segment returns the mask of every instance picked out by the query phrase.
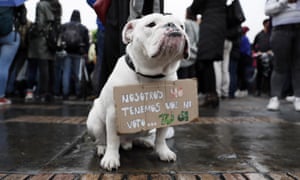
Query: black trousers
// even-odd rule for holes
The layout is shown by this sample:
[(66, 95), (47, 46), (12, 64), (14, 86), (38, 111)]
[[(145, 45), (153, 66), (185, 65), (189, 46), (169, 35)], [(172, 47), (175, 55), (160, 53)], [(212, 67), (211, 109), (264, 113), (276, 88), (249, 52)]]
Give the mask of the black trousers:
[(209, 94), (216, 94), (216, 80), (213, 63), (215, 61), (209, 60), (198, 60), (196, 63), (196, 74), (198, 82), (198, 93)]

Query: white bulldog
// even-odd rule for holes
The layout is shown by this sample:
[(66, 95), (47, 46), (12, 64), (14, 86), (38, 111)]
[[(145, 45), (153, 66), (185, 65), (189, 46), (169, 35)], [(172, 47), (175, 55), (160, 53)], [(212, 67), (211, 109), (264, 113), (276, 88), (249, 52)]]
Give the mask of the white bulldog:
[[(88, 133), (95, 137), (97, 146), (97, 152), (99, 156), (104, 155), (100, 164), (102, 168), (109, 170), (117, 169), (120, 165), (119, 148), (121, 143), (123, 148), (128, 149), (132, 147), (132, 135), (118, 135), (117, 133), (115, 108), (113, 96), (113, 87), (120, 86), (145, 83), (150, 82), (166, 80), (177, 81), (177, 76), (176, 72), (179, 66), (181, 59), (187, 59), (189, 55), (189, 41), (184, 29), (184, 23), (170, 15), (152, 14), (143, 17), (143, 18), (130, 21), (126, 24), (122, 32), (123, 42), (127, 44), (126, 51), (126, 55), (120, 57), (113, 71), (102, 90), (100, 96), (95, 100), (92, 108), (88, 115), (87, 124)], [(166, 161), (176, 161), (176, 154), (170, 150), (166, 143), (166, 136), (168, 128), (158, 128), (156, 132), (154, 148), (161, 160)], [(134, 136), (135, 138), (146, 133), (139, 133)]]

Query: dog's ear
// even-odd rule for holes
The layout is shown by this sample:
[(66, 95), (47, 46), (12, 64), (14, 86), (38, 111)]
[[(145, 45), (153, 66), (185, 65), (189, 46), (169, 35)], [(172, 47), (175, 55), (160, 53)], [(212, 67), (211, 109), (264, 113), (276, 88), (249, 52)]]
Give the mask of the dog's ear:
[(122, 33), (122, 39), (124, 44), (129, 44), (133, 39), (133, 32), (136, 22), (136, 20), (132, 20), (128, 22), (124, 27)]

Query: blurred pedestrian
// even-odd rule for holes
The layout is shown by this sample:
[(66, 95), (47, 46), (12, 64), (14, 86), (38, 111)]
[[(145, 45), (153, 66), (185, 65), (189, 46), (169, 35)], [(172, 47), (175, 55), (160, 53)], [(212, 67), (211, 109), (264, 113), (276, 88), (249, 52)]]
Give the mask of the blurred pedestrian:
[(279, 1), (275, 0), (267, 0), (265, 6), (265, 11), (266, 15), (271, 16), (272, 20), (271, 47), (274, 53), (274, 65), (271, 80), (271, 98), (267, 106), (267, 110), (279, 110), (280, 102), (279, 100), (284, 83), (289, 74), (289, 70), (291, 73), (291, 79), (295, 98), (293, 103), (295, 111), (300, 111), (300, 83), (299, 85), (300, 77), (300, 12), (300, 0), (283, 0)]
[(33, 60), (37, 62), (39, 77), (38, 83), (39, 95), (42, 102), (48, 102), (53, 100), (54, 80), (55, 63), (55, 59), (56, 51), (52, 50), (51, 49), (46, 39), (47, 31), (51, 29), (47, 28), (52, 25), (59, 26), (61, 23), (62, 10), (60, 2), (57, 0), (40, 0), (37, 4), (36, 8), (35, 27), (35, 33), (33, 33), (35, 37), (31, 37), (30, 39), (28, 57)]
[[(111, 0), (111, 3), (107, 13), (105, 23), (104, 46), (103, 59), (101, 67), (100, 84), (100, 92), (103, 87), (111, 73), (119, 57), (125, 54), (125, 45), (122, 40), (121, 33), (124, 26), (130, 18), (138, 18), (145, 15), (158, 11), (162, 13), (163, 11), (163, 0)], [(135, 5), (133, 11), (130, 11), (130, 5)], [(159, 5), (159, 8), (156, 7)]]
[(269, 96), (270, 90), (270, 82), (272, 69), (272, 65), (273, 53), (271, 49), (270, 43), (271, 29), (271, 25), (269, 17), (268, 19), (263, 20), (263, 30), (262, 30), (255, 36), (254, 41), (252, 46), (253, 46), (254, 57), (256, 61), (257, 76), (256, 77), (256, 96), (260, 96), (262, 92), (266, 92)]
[[(2, 105), (11, 104), (11, 100), (5, 98), (5, 93), (7, 85), (7, 83), (9, 75), (9, 70), (17, 52), (20, 42), (20, 37), (19, 33), (13, 30), (14, 26), (15, 18), (16, 18), (15, 14), (21, 11), (26, 10), (24, 5), (22, 5), (18, 7), (0, 7), (0, 22), (1, 26), (0, 31), (0, 65), (1, 69), (0, 74), (0, 105)], [(23, 18), (27, 16), (21, 16)]]
[[(225, 44), (227, 40), (227, 44), (228, 45), (224, 44), (224, 60), (222, 61), (226, 61), (226, 58), (228, 58), (228, 70), (229, 76), (228, 83), (227, 85), (226, 75), (223, 76), (225, 76), (224, 80), (225, 82), (221, 84), (221, 90), (219, 90), (221, 94), (221, 97), (225, 95), (225, 98), (227, 94), (229, 98), (235, 98), (235, 92), (237, 89), (237, 70), (238, 64), (240, 57), (240, 42), (242, 34), (242, 30), (241, 23), (237, 23), (237, 24), (233, 23), (229, 24), (227, 21), (227, 28)], [(226, 69), (222, 70), (226, 72)]]
[(80, 65), (82, 59), (85, 54), (86, 56), (88, 51), (89, 45), (89, 32), (86, 26), (81, 23), (81, 16), (79, 10), (73, 10), (71, 16), (70, 21), (62, 25), (61, 32), (61, 37), (62, 45), (65, 50), (67, 54), (63, 59), (63, 80), (62, 84), (63, 94), (63, 100), (68, 100), (70, 93), (70, 86), (72, 78), (75, 85), (75, 94), (79, 99), (81, 95), (80, 80), (79, 74), (80, 76), (81, 72)]
[(216, 78), (216, 88), (218, 96), (223, 99), (227, 98), (229, 94), (230, 77), (229, 70), (230, 54), (232, 47), (232, 43), (230, 40), (226, 39), (225, 38), (224, 45), (223, 60), (214, 62), (214, 67)]
[(240, 97), (242, 97), (247, 96), (251, 89), (251, 84), (253, 81), (254, 69), (253, 64), (252, 53), (251, 44), (249, 39), (247, 36), (247, 32), (249, 31), (249, 27), (243, 25), (242, 30), (242, 35), (240, 45), (240, 59), (238, 62), (238, 71), (237, 69), (238, 75), (238, 89), (235, 94), (235, 96)]
[(219, 106), (219, 98), (216, 91), (216, 80), (213, 63), (217, 61), (223, 60), (223, 54), (224, 44), (226, 33), (226, 0), (216, 0), (212, 1), (206, 0), (194, 0), (189, 8), (192, 14), (201, 14), (201, 23), (199, 40), (198, 45), (198, 50), (196, 66), (197, 77), (198, 79), (199, 93), (201, 92), (205, 94), (205, 98), (202, 106), (207, 107), (211, 107), (215, 108)]
[(197, 57), (198, 48), (197, 45), (199, 38), (199, 25), (197, 21), (197, 15), (191, 13), (189, 8), (187, 8), (186, 11), (185, 21), (184, 22), (185, 26), (185, 30), (189, 38), (190, 42), (190, 55), (189, 59), (183, 60), (181, 61), (180, 66), (177, 73), (179, 79), (187, 78), (191, 78), (196, 77), (196, 72), (195, 65)]
[[(97, 17), (96, 21), (97, 27), (96, 41), (95, 45), (96, 53), (96, 59), (94, 69), (92, 75), (91, 82), (92, 80), (93, 91), (92, 96), (97, 97), (98, 97), (99, 94), (101, 89), (100, 84), (100, 80), (102, 65), (103, 58), (104, 42), (104, 37), (105, 27), (103, 23), (101, 22), (100, 18)], [(90, 6), (90, 7), (94, 8), (93, 6), (96, 1), (97, 0), (87, 0), (87, 2)]]
[[(15, 26), (16, 31), (20, 34), (20, 44), (16, 55), (10, 69), (9, 78), (6, 92), (9, 94), (14, 95), (18, 95), (22, 97), (24, 97), (24, 96), (26, 92), (26, 76), (27, 64), (28, 44), (28, 31), (30, 27), (32, 22), (26, 18), (26, 8), (24, 8), (24, 12), (18, 14), (18, 16), (24, 16), (21, 18), (25, 17), (23, 21), (25, 22), (16, 21)], [(21, 75), (23, 72), (23, 76), (20, 80)]]
[(230, 75), (229, 94), (229, 98), (235, 98), (235, 92), (237, 91), (238, 87), (238, 65), (241, 58), (241, 54), (240, 49), (241, 42), (242, 30), (241, 26), (236, 26), (233, 31), (233, 34), (231, 39), (232, 43), (232, 48), (230, 54), (229, 71)]

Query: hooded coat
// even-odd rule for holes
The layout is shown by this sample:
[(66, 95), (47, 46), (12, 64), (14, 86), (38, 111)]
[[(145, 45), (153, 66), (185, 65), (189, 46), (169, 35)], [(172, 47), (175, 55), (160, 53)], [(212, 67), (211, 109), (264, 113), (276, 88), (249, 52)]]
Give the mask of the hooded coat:
[(36, 20), (35, 24), (36, 28), (40, 33), (36, 33), (34, 36), (30, 36), (29, 43), (28, 57), (32, 59), (47, 60), (54, 60), (55, 58), (55, 52), (52, 51), (48, 48), (45, 35), (46, 34), (42, 33), (43, 29), (47, 26), (49, 22), (54, 21), (60, 25), (62, 12), (61, 6), (58, 0), (41, 0), (37, 3), (36, 10)]
[(79, 38), (81, 43), (76, 46), (76, 48), (69, 47), (67, 46), (65, 50), (69, 53), (74, 54), (86, 54), (88, 53), (89, 45), (89, 32), (88, 28), (81, 23), (81, 16), (79, 11), (74, 9), (71, 15), (70, 22), (68, 22), (62, 25), (61, 31), (62, 35), (62, 40), (63, 42), (64, 33), (67, 33), (68, 29), (76, 27), (76, 32), (78, 32), (78, 35), (82, 37)]
[(194, 14), (201, 14), (202, 18), (200, 26), (200, 35), (198, 43), (198, 49), (197, 60), (211, 60), (213, 61), (218, 60), (222, 60), (223, 58), (224, 40), (225, 42), (226, 31), (227, 27), (226, 26), (226, 0), (193, 0), (192, 5), (189, 7), (191, 12)]

